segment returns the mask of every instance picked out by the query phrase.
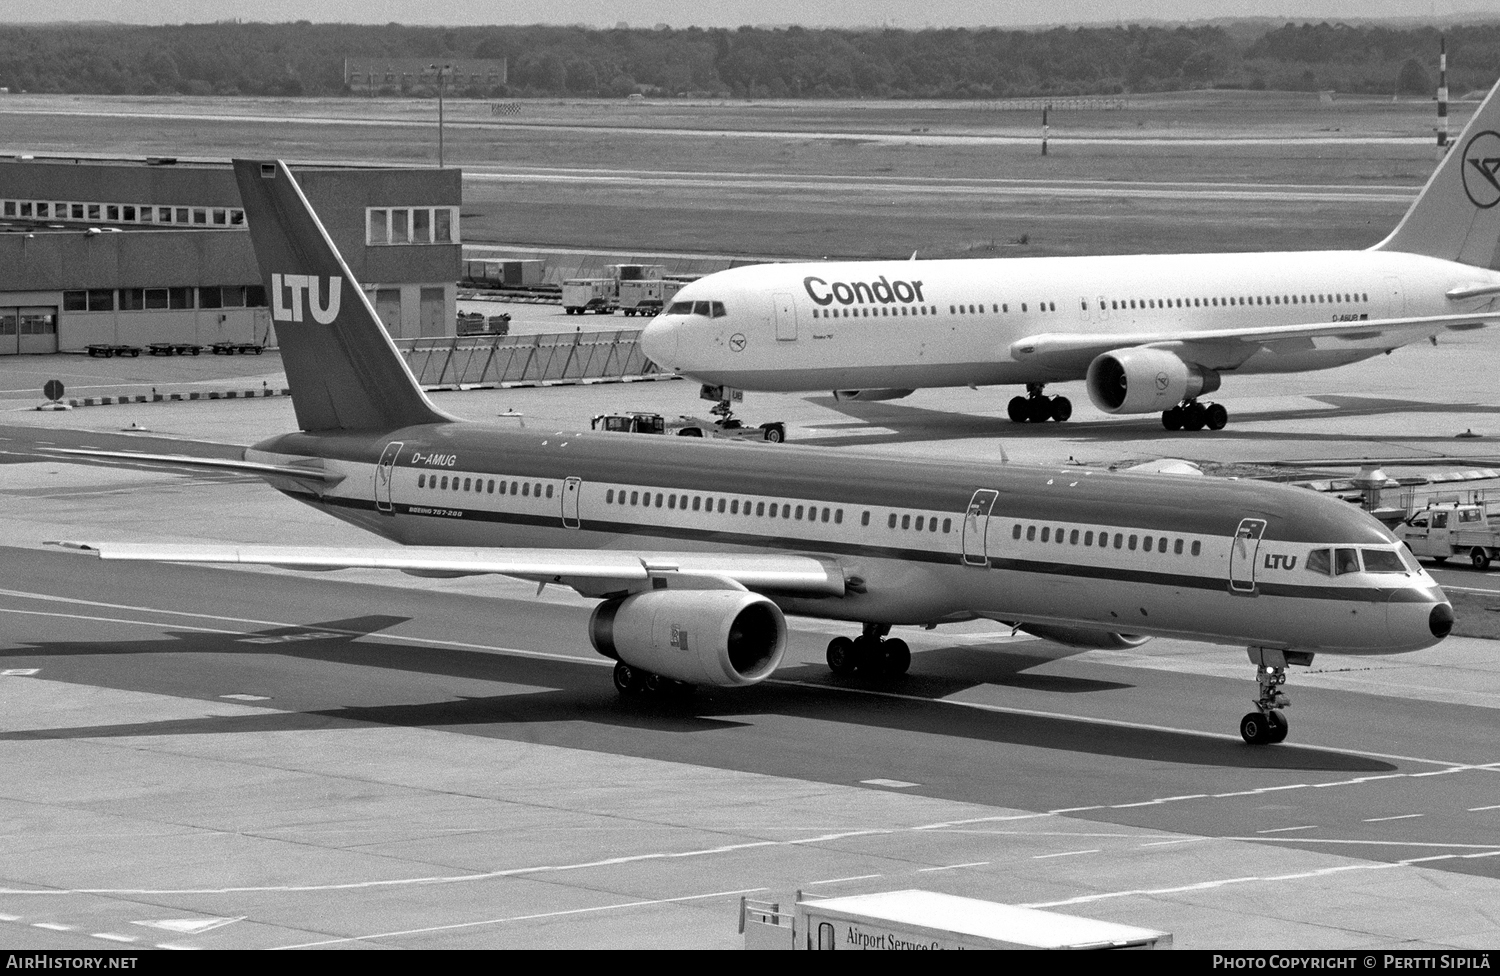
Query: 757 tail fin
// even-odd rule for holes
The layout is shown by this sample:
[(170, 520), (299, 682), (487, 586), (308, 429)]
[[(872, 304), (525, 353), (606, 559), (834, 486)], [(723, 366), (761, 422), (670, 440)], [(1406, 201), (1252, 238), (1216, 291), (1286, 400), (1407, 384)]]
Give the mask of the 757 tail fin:
[(299, 426), (304, 431), (344, 429), (395, 429), (416, 424), (445, 422), (455, 419), (436, 408), (424, 394), (285, 163), (236, 159), (233, 164), (253, 246), (266, 289)]
[(1372, 248), (1431, 256), (1484, 268), (1494, 268), (1497, 246), (1500, 242), (1500, 151), (1500, 83), (1495, 85), (1476, 111), (1394, 232)]

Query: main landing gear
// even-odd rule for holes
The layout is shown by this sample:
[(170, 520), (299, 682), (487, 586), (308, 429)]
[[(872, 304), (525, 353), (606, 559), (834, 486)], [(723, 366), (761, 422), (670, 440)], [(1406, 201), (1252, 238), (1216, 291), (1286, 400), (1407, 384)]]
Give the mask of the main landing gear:
[(833, 673), (840, 676), (849, 676), (857, 673), (882, 677), (898, 677), (906, 673), (911, 663), (911, 653), (905, 641), (898, 638), (887, 638), (890, 628), (890, 624), (874, 624), (866, 623), (860, 637), (852, 639), (840, 636), (833, 639), (827, 646), (826, 660)]
[(1287, 651), (1251, 646), (1248, 651), (1251, 662), (1256, 665), (1259, 696), (1254, 703), (1258, 710), (1247, 714), (1240, 721), (1240, 733), (1245, 742), (1252, 745), (1278, 744), (1287, 738), (1289, 726), (1282, 709), (1289, 705), (1289, 699), (1281, 690), (1286, 681), (1286, 666), (1291, 665), (1309, 666), (1315, 656), (1310, 652)]
[(1162, 423), (1165, 429), (1171, 431), (1183, 430), (1198, 431), (1206, 427), (1211, 430), (1220, 430), (1227, 424), (1228, 416), (1226, 408), (1217, 403), (1202, 403), (1196, 400), (1189, 400), (1162, 413)]
[(1043, 384), (1027, 384), (1027, 396), (1015, 396), (1008, 403), (1008, 416), (1011, 421), (1019, 423), (1041, 423), (1051, 420), (1059, 422), (1067, 421), (1071, 417), (1072, 409), (1071, 401), (1065, 396), (1043, 396)]
[(627, 664), (622, 661), (615, 664), (613, 672), (614, 685), (621, 696), (631, 698), (650, 696), (682, 698), (692, 693), (693, 686), (689, 684), (664, 677)]

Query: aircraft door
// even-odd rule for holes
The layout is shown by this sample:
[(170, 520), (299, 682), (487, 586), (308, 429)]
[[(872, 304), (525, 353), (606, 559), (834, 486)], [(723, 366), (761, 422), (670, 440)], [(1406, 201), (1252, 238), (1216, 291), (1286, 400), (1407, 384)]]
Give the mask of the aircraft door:
[(1406, 304), (1400, 279), (1395, 277), (1387, 277), (1385, 280), (1388, 304), (1386, 313), (1387, 317), (1403, 317), (1406, 313)]
[(389, 514), (394, 514), (392, 499), (392, 485), (395, 463), (403, 447), (403, 442), (391, 442), (386, 445), (375, 472), (374, 494), (377, 510)]
[(964, 557), (964, 563), (971, 566), (988, 567), (987, 534), (991, 510), (999, 492), (991, 489), (977, 489), (972, 497), (964, 520), (962, 540)]
[(798, 336), (798, 329), (795, 300), (792, 294), (775, 294), (776, 339), (785, 341), (796, 340)]
[(562, 494), (562, 521), (564, 527), (576, 529), (580, 528), (581, 524), (579, 513), (579, 496), (581, 489), (581, 479), (576, 477), (568, 477), (565, 482)]
[(1103, 320), (1108, 319), (1108, 305), (1104, 296), (1099, 296), (1097, 300), (1098, 303), (1097, 308), (1098, 309), (1097, 318)]
[(1245, 517), (1240, 523), (1231, 546), (1229, 566), (1230, 587), (1233, 592), (1250, 595), (1255, 594), (1255, 571), (1259, 545), (1266, 526), (1266, 520)]

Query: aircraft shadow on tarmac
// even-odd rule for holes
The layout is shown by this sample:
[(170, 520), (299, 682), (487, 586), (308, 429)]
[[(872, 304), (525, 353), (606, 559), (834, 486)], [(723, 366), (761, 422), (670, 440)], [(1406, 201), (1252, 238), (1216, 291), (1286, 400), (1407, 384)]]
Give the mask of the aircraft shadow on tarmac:
[[(795, 443), (808, 446), (857, 446), (982, 438), (1020, 440), (1063, 437), (1074, 442), (1107, 442), (1142, 437), (1145, 430), (1153, 437), (1171, 437), (1192, 444), (1229, 438), (1302, 443), (1324, 441), (1345, 442), (1367, 440), (1382, 443), (1393, 439), (1411, 443), (1433, 442), (1451, 445), (1456, 430), (1441, 430), (1422, 435), (1355, 436), (1346, 432), (1316, 433), (1297, 431), (1236, 430), (1236, 423), (1300, 421), (1395, 415), (1500, 414), (1500, 405), (1469, 403), (1440, 403), (1388, 398), (1324, 395), (1308, 397), (1337, 409), (1333, 410), (1304, 407), (1291, 409), (1235, 412), (1227, 429), (1215, 432), (1166, 432), (1156, 414), (1057, 424), (1017, 424), (1003, 417), (972, 414), (879, 402), (837, 401), (830, 397), (807, 397), (807, 402), (839, 412), (854, 419), (850, 424), (815, 424), (814, 431), (838, 432), (797, 437)], [(885, 428), (888, 433), (857, 433), (871, 426)], [(1006, 397), (984, 406), (998, 410)]]
[[(533, 658), (464, 649), (356, 640), (407, 618), (372, 616), (238, 635), (165, 631), (167, 640), (40, 643), (0, 652), (0, 659), (52, 660), (47, 673), (53, 680), (183, 697), (203, 694), (181, 687), (189, 670), (179, 661), (153, 669), (149, 656), (214, 655), (231, 664), (235, 656), (269, 654), (360, 669), (380, 668), (460, 680), (440, 701), (375, 703), (277, 710), (274, 688), (262, 714), (0, 732), (0, 742), (303, 730), (380, 725), (427, 728), (672, 761), (691, 762), (814, 780), (827, 768), (828, 752), (809, 745), (808, 757), (757, 737), (764, 723), (741, 716), (769, 716), (882, 730), (892, 736), (862, 735), (870, 757), (901, 748), (915, 735), (1124, 758), (1214, 767), (1382, 773), (1396, 768), (1380, 760), (1290, 744), (1258, 749), (1221, 736), (1135, 727), (1103, 721), (964, 707), (930, 698), (952, 692), (957, 679), (912, 676), (893, 680), (838, 680), (811, 665), (791, 668), (781, 677), (744, 690), (699, 689), (691, 694), (623, 700), (615, 692), (606, 669), (590, 662)], [(362, 690), (354, 677), (338, 691), (341, 702), (391, 694), (388, 683)], [(1044, 680), (1042, 690), (1107, 691), (1110, 682)], [(1017, 685), (1016, 661), (1000, 660), (990, 675)], [(526, 685), (526, 691), (485, 695), (485, 682)], [(921, 652), (918, 658), (962, 655), (976, 653), (970, 648)], [(725, 734), (753, 736), (738, 749), (722, 740)], [(965, 762), (984, 760), (975, 750), (965, 750)], [(295, 687), (283, 697), (318, 694)]]

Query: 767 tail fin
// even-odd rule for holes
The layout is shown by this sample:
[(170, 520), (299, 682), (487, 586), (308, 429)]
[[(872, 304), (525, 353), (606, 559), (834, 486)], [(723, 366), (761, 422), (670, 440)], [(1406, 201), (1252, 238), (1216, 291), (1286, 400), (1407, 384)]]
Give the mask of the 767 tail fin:
[(280, 161), (235, 160), (233, 165), (253, 245), (267, 293), (299, 427), (306, 431), (345, 429), (390, 430), (417, 424), (446, 422), (455, 419), (436, 408), (423, 393), (286, 164)]
[(1493, 268), (1500, 237), (1500, 147), (1500, 83), (1496, 84), (1481, 104), (1393, 233), (1372, 249), (1425, 255), (1485, 268)]

